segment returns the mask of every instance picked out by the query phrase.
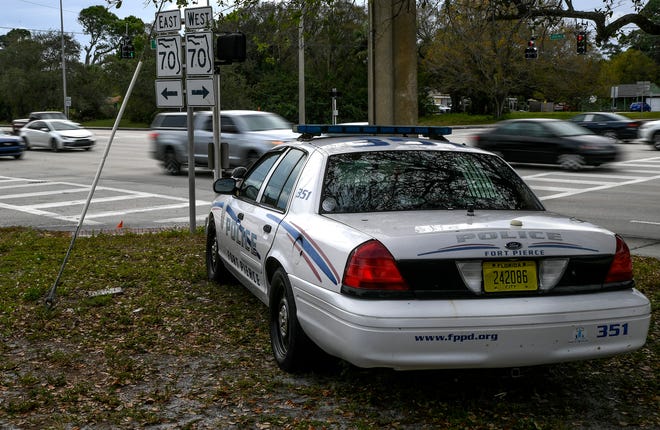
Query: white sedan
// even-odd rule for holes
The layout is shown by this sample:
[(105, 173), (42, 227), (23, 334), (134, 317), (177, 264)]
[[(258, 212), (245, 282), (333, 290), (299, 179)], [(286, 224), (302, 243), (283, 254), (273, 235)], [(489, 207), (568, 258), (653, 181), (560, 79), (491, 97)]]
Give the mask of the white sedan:
[(636, 350), (645, 343), (650, 321), (650, 301), (634, 288), (631, 254), (620, 236), (590, 223), (547, 212), (539, 200), (507, 163), (489, 152), (448, 142), (442, 136), (452, 130), (438, 127), (302, 126), (295, 130), (302, 134), (300, 141), (278, 146), (264, 155), (248, 171), (238, 168), (233, 177), (218, 179), (214, 184), (216, 197), (207, 220), (206, 264), (209, 278), (222, 283), (239, 281), (269, 307), (271, 342), (276, 361), (283, 370), (296, 371), (312, 362), (320, 350), (361, 367), (387, 367), (397, 369), (473, 368), (515, 367), (605, 357)]
[(645, 143), (653, 145), (655, 149), (660, 150), (660, 120), (653, 121), (648, 121), (643, 123), (638, 130), (638, 139)]
[(50, 148), (54, 151), (59, 151), (63, 149), (82, 149), (89, 150), (96, 144), (96, 139), (93, 133), (77, 124), (67, 120), (51, 119), (46, 119), (42, 120), (35, 120), (29, 123), (20, 130), (20, 135), (24, 139), (27, 149), (38, 147)]

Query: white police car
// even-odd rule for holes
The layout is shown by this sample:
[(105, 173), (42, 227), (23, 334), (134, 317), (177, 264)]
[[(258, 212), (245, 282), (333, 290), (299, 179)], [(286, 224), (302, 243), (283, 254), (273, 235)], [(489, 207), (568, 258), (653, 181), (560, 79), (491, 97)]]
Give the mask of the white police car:
[(645, 343), (650, 320), (650, 302), (634, 288), (631, 257), (625, 242), (614, 233), (582, 221), (546, 212), (538, 199), (515, 172), (499, 157), (478, 149), (450, 143), (441, 136), (452, 130), (432, 127), (297, 126), (301, 141), (280, 145), (264, 155), (239, 178), (221, 178), (213, 184), (218, 195), (208, 216), (206, 260), (209, 278), (223, 283), (235, 277), (269, 307), (271, 340), (275, 358), (282, 369), (293, 372), (306, 364), (316, 347), (361, 367), (388, 367), (398, 369), (512, 367), (604, 357), (638, 349)]

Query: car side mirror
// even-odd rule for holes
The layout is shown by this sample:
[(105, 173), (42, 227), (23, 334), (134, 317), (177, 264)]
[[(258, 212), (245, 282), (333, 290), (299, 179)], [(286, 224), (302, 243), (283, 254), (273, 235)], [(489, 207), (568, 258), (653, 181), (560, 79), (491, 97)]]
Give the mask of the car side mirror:
[(214, 192), (218, 194), (231, 194), (236, 190), (237, 180), (234, 178), (219, 178), (214, 182), (213, 187)]

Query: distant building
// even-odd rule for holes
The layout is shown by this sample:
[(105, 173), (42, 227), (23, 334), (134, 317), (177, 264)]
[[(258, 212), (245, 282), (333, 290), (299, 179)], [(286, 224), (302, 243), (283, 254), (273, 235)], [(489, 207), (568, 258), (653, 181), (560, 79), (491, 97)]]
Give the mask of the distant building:
[(652, 111), (660, 111), (660, 88), (654, 83), (647, 81), (640, 81), (635, 84), (623, 84), (611, 87), (612, 108), (615, 110), (628, 111), (631, 103), (638, 102), (645, 102), (650, 106)]

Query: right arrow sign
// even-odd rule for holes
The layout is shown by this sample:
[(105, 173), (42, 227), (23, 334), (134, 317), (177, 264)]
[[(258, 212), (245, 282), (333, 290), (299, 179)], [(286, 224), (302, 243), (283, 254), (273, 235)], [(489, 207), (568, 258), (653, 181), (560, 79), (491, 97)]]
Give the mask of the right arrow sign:
[(200, 78), (196, 79), (186, 79), (186, 87), (188, 106), (208, 107), (215, 105), (213, 86), (213, 78)]

